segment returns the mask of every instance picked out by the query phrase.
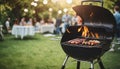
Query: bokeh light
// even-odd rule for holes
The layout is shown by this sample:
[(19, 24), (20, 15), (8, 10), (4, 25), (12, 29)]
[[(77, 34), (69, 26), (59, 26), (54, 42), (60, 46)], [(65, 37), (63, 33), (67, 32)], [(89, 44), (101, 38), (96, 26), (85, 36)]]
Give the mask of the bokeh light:
[(28, 12), (28, 9), (26, 8), (25, 7), (24, 12)]
[(66, 0), (67, 3), (70, 4), (72, 3), (72, 0)]
[(43, 4), (47, 4), (49, 2), (47, 0), (43, 0)]
[(58, 14), (62, 14), (62, 10), (58, 10)]

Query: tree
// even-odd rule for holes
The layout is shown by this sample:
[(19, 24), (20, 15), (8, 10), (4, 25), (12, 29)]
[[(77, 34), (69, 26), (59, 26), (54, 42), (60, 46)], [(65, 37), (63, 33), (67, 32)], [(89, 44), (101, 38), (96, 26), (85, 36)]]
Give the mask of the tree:
[[(67, 9), (71, 11), (72, 7), (78, 5), (80, 5), (80, 1), (78, 0), (74, 0), (72, 4), (69, 4), (64, 1), (66, 0), (57, 0), (55, 3), (51, 2), (53, 0), (48, 0), (48, 4), (44, 5), (46, 4), (43, 4), (43, 0), (39, 0), (37, 3), (36, 1), (37, 5), (36, 7), (30, 4), (33, 2), (36, 2), (33, 0), (21, 0), (23, 1), (19, 0), (1, 0), (0, 3), (0, 22), (3, 23), (4, 23), (6, 17), (10, 16), (10, 17), (14, 19), (15, 18), (20, 18), (24, 16), (29, 17), (35, 17), (44, 18), (48, 18), (47, 16), (49, 13), (48, 9), (51, 8), (54, 10), (51, 12), (55, 14), (51, 14), (54, 16), (52, 17), (56, 17), (58, 13), (58, 10), (62, 10), (62, 12), (64, 8), (69, 8)], [(113, 7), (115, 4), (120, 5), (120, 1), (118, 0), (103, 0), (104, 2), (104, 7), (111, 11), (111, 12), (113, 11)], [(25, 13), (24, 10), (26, 7), (28, 10), (29, 11)], [(74, 11), (70, 12), (73, 13), (73, 12)], [(34, 13), (32, 12), (35, 11)]]

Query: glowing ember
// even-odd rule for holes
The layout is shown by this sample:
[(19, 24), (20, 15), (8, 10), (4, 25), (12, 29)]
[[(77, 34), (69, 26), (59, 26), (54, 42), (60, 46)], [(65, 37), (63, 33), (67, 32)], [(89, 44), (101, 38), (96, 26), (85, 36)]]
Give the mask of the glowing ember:
[(69, 33), (71, 32), (67, 29), (66, 31)]
[(98, 38), (99, 38), (99, 37), (98, 33), (95, 33), (95, 37)]
[(78, 30), (78, 32), (80, 32), (82, 28), (81, 26)]

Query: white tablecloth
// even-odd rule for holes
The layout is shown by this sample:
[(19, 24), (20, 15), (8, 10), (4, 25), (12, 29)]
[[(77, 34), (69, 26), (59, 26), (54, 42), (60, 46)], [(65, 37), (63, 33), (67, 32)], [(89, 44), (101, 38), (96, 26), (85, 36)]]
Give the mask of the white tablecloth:
[(54, 33), (55, 28), (54, 24), (43, 24), (45, 25), (41, 25), (40, 30), (41, 33), (47, 32)]
[(12, 35), (15, 35), (16, 39), (19, 35), (21, 38), (22, 40), (23, 38), (23, 37), (28, 35), (33, 36), (35, 34), (34, 27), (32, 26), (22, 26), (14, 25), (12, 29)]

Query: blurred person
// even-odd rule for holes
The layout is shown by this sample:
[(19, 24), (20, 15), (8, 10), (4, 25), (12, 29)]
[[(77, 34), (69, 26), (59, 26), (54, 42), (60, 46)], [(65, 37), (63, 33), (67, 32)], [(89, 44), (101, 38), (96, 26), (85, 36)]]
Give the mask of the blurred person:
[(8, 33), (9, 33), (11, 29), (10, 24), (10, 18), (8, 17), (5, 23), (5, 27), (6, 27)]
[(77, 23), (77, 15), (74, 15), (72, 18), (72, 25), (76, 25)]
[(37, 22), (37, 18), (35, 16), (33, 19), (33, 25), (34, 27)]
[(68, 13), (68, 10), (62, 17), (62, 21), (63, 23), (62, 28), (62, 32), (63, 34), (66, 30), (68, 26), (69, 27), (71, 24), (71, 17)]
[(30, 19), (28, 20), (27, 25), (31, 25), (32, 27), (33, 23), (33, 22), (32, 18), (28, 18)]
[(81, 17), (77, 15), (76, 19), (77, 23), (76, 25), (82, 25), (83, 21)]
[(4, 40), (3, 29), (3, 25), (0, 25), (0, 40)]
[[(112, 45), (111, 49), (108, 51), (114, 51), (116, 49), (114, 49), (116, 44), (120, 44), (120, 11), (119, 13), (120, 9), (119, 6), (114, 6), (114, 14), (113, 14), (115, 18), (116, 22), (116, 30), (115, 37), (117, 38), (117, 42), (113, 42)], [(120, 50), (120, 47), (118, 47), (118, 50)]]
[(113, 14), (115, 18), (116, 22), (116, 35), (117, 39), (119, 39), (120, 41), (120, 11), (119, 13), (120, 9), (119, 6), (115, 6), (114, 9), (114, 14)]
[(40, 21), (40, 24), (45, 24), (45, 21), (43, 17)]
[(40, 31), (40, 25), (41, 27), (40, 20), (38, 19), (36, 19), (36, 23), (35, 24), (34, 23), (35, 31), (39, 33)]
[(78, 25), (82, 25), (82, 21), (83, 21), (81, 17), (78, 15), (74, 15), (72, 18), (73, 25), (78, 26)]
[(60, 28), (61, 30), (60, 26), (62, 22), (61, 17), (58, 15), (56, 19), (56, 24), (55, 22), (56, 31), (55, 29), (56, 34), (57, 34), (61, 35), (61, 31)]
[(22, 19), (21, 17), (20, 25), (22, 26), (26, 25), (26, 22), (24, 16)]
[(14, 21), (14, 25), (19, 25), (19, 21), (17, 17)]

